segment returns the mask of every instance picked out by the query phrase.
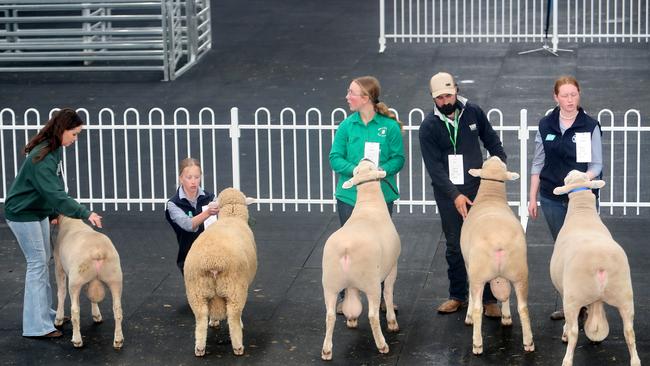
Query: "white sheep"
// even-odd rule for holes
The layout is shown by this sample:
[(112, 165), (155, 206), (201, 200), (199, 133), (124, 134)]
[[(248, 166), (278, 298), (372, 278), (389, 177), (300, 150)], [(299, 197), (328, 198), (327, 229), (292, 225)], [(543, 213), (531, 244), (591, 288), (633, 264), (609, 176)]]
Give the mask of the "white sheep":
[(572, 365), (575, 348), (578, 336), (578, 315), (583, 306), (587, 307), (587, 319), (584, 326), (585, 333), (590, 340), (598, 342), (603, 340), (607, 337), (609, 330), (603, 303), (617, 307), (623, 321), (624, 335), (631, 358), (630, 365), (637, 366), (641, 364), (637, 353), (633, 324), (634, 312), (633, 293), (629, 266), (626, 254), (622, 248), (612, 237), (609, 231), (602, 222), (596, 209), (595, 196), (590, 189), (602, 188), (606, 183), (601, 180), (590, 181), (586, 173), (572, 170), (564, 180), (565, 186), (555, 188), (554, 195), (569, 194), (569, 203), (565, 220), (556, 240), (550, 264), (550, 273), (553, 284), (562, 297), (565, 319), (562, 340), (568, 343), (562, 366)]
[(242, 355), (244, 352), (241, 316), (247, 299), (248, 288), (255, 276), (257, 268), (256, 246), (253, 234), (248, 224), (249, 213), (246, 205), (253, 203), (253, 199), (245, 197), (241, 192), (233, 188), (227, 188), (220, 193), (216, 200), (219, 210), (219, 219), (208, 227), (194, 242), (186, 258), (184, 266), (184, 277), (188, 301), (196, 319), (195, 336), (195, 356), (205, 356), (208, 324), (217, 327), (219, 320), (227, 319), (232, 347), (235, 355)]
[(58, 233), (54, 246), (54, 254), (58, 301), (55, 321), (55, 325), (60, 326), (64, 321), (64, 307), (66, 296), (66, 275), (68, 279), (68, 288), (71, 300), (71, 320), (73, 327), (72, 344), (78, 348), (83, 346), (83, 342), (80, 332), (80, 314), (79, 297), (82, 287), (87, 284), (86, 293), (92, 305), (91, 310), (93, 319), (96, 324), (102, 322), (102, 317), (98, 305), (105, 297), (105, 291), (102, 282), (108, 286), (112, 294), (113, 310), (115, 325), (113, 347), (118, 350), (123, 346), (121, 294), (122, 294), (122, 274), (119, 255), (109, 238), (105, 235), (94, 230), (81, 220), (67, 217), (59, 216), (58, 221)]
[(482, 297), (485, 283), (490, 282), (494, 296), (502, 303), (502, 325), (510, 326), (512, 321), (509, 303), (510, 291), (510, 283), (514, 285), (522, 328), (524, 349), (529, 352), (534, 351), (534, 346), (527, 303), (528, 291), (528, 273), (526, 241), (523, 229), (507, 202), (505, 181), (519, 179), (518, 173), (508, 172), (504, 163), (498, 157), (494, 156), (484, 162), (481, 169), (470, 169), (468, 174), (481, 178), (480, 186), (472, 207), (462, 227), (460, 242), (469, 282), (469, 301), (465, 323), (469, 325), (473, 324), (473, 353), (477, 355), (483, 353), (483, 341), (481, 332), (482, 318)]
[(332, 338), (336, 315), (335, 311), (337, 295), (342, 289), (347, 289), (342, 309), (347, 321), (347, 326), (354, 329), (357, 325), (357, 320), (362, 311), (359, 290), (365, 292), (368, 300), (368, 315), (375, 343), (380, 353), (388, 353), (389, 349), (381, 330), (379, 319), (379, 312), (381, 292), (381, 282), (385, 281), (383, 294), (387, 310), (386, 316), (389, 331), (395, 332), (399, 330), (393, 304), (393, 288), (397, 274), (397, 262), (401, 249), (400, 239), (389, 214), (380, 185), (380, 180), (385, 177), (386, 172), (378, 170), (377, 166), (368, 160), (362, 160), (354, 170), (353, 177), (343, 184), (343, 188), (357, 187), (357, 200), (350, 218), (343, 226), (329, 237), (324, 248), (322, 265), (323, 271), (322, 283), (326, 308), (326, 333), (321, 356), (323, 360), (332, 360)]

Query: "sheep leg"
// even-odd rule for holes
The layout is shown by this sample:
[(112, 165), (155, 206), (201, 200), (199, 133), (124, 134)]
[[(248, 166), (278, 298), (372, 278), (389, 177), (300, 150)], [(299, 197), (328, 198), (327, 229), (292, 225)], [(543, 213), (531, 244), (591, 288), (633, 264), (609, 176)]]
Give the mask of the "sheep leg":
[(79, 348), (83, 346), (83, 341), (80, 332), (80, 311), (79, 298), (81, 290), (81, 285), (74, 282), (71, 277), (69, 280), (69, 289), (71, 301), (71, 321), (73, 328), (73, 332), (72, 341), (74, 348)]
[(122, 325), (123, 315), (121, 303), (122, 285), (121, 279), (118, 281), (112, 282), (108, 284), (110, 290), (112, 295), (113, 309), (113, 313), (115, 321), (114, 338), (113, 345), (114, 349), (119, 349), (123, 346), (124, 340), (122, 329)]
[(396, 280), (397, 272), (397, 265), (395, 265), (384, 281), (384, 290), (383, 294), (386, 307), (386, 316), (388, 327), (388, 332), (399, 332), (399, 326), (397, 322), (395, 313), (393, 300), (394, 286)]
[(511, 326), (512, 324), (512, 319), (510, 305), (510, 300), (509, 298), (504, 301), (501, 302), (501, 313), (502, 311), (501, 324), (504, 326)]
[(527, 304), (528, 288), (527, 281), (515, 282), (514, 286), (517, 302), (517, 308), (522, 328), (522, 332), (524, 349), (527, 352), (532, 352), (535, 348), (534, 344), (529, 312)]
[(58, 255), (55, 250), (55, 274), (57, 286), (57, 307), (56, 314), (54, 322), (55, 326), (61, 326), (64, 322), (64, 317), (65, 315), (64, 310), (65, 300), (67, 295), (66, 286), (66, 275), (64, 270), (60, 262), (60, 259)]
[(245, 300), (245, 296), (247, 292), (247, 287), (244, 291), (244, 296), (237, 296), (226, 301), (226, 305), (228, 324), (232, 348), (234, 354), (239, 356), (244, 354), (243, 337), (243, 324), (241, 317), (243, 310), (243, 304)]
[(623, 321), (624, 334), (625, 338), (628, 348), (630, 356), (630, 366), (640, 366), (641, 364), (637, 351), (636, 347), (635, 334), (633, 327), (634, 311), (633, 304), (630, 300), (630, 303), (623, 305), (619, 306), (619, 312)]
[(477, 282), (470, 282), (470, 295), (473, 299), (472, 313), (473, 327), (473, 335), (472, 340), (473, 352), (475, 355), (479, 355), (483, 353), (483, 344), (481, 331), (482, 323), (482, 317), (483, 305), (481, 301), (483, 294), (485, 283), (486, 282), (481, 281)]
[(474, 304), (474, 300), (471, 291), (469, 291), (468, 298), (468, 304), (465, 321), (463, 322), (468, 326), (473, 324), (472, 313)]
[(196, 325), (195, 326), (195, 356), (200, 357), (205, 356), (206, 346), (206, 342), (208, 322), (208, 312), (209, 314), (208, 304), (206, 299), (200, 299), (201, 302), (191, 306), (194, 311)]
[(389, 352), (389, 348), (382, 333), (379, 320), (379, 314), (381, 287), (379, 280), (376, 285), (372, 287), (371, 291), (366, 291), (368, 303), (368, 316), (375, 342), (379, 352), (384, 354)]
[(326, 308), (326, 333), (322, 349), (321, 358), (324, 360), (332, 360), (332, 339), (333, 333), (336, 317), (336, 311), (335, 313), (337, 298), (337, 291), (330, 291), (324, 290), (324, 296)]
[(98, 303), (92, 302), (91, 303), (91, 310), (93, 321), (96, 323), (101, 323), (103, 320), (100, 309), (99, 308)]
[(578, 318), (580, 306), (568, 305), (566, 300), (564, 302), (564, 306), (565, 319), (564, 332), (563, 336), (567, 335), (566, 336), (567, 340), (567, 349), (563, 361), (562, 366), (571, 366), (573, 363), (574, 352), (577, 341), (578, 335)]
[(362, 311), (362, 306), (361, 299), (359, 294), (359, 290), (355, 288), (347, 288), (345, 298), (342, 305), (342, 309), (344, 314), (346, 318), (346, 326), (351, 329), (356, 329), (358, 326), (358, 318)]

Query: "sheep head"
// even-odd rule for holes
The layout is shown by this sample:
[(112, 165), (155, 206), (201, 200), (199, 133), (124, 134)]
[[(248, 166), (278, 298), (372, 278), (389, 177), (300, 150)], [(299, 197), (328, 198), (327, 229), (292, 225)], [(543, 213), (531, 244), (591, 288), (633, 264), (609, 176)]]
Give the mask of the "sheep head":
[(590, 180), (587, 173), (576, 170), (572, 170), (567, 175), (564, 180), (565, 186), (556, 187), (553, 191), (554, 195), (560, 195), (570, 193), (574, 190), (582, 188), (591, 189), (597, 189), (601, 188), (605, 186), (605, 182), (602, 180)]
[(366, 159), (362, 159), (359, 163), (353, 170), (353, 177), (347, 181), (343, 183), (342, 187), (345, 189), (348, 189), (358, 184), (374, 180), (378, 180), (386, 176), (386, 172), (378, 168), (372, 161)]
[(234, 188), (226, 188), (220, 192), (215, 201), (216, 204), (219, 209), (219, 217), (239, 217), (247, 221), (248, 219), (248, 212), (247, 205), (255, 202), (254, 198), (247, 197), (241, 192)]
[(488, 159), (484, 161), (481, 169), (469, 169), (468, 173), (473, 176), (491, 180), (505, 181), (508, 180), (515, 180), (519, 178), (519, 174), (512, 172), (507, 171), (506, 164), (497, 156), (493, 156)]

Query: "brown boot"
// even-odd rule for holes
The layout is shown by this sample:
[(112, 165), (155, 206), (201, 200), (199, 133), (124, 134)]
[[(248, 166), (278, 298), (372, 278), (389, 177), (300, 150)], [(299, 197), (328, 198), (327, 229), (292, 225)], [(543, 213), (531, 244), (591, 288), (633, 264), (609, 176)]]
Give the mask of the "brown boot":
[(338, 300), (336, 306), (336, 314), (342, 315), (343, 313), (342, 306), (343, 300)]
[(454, 299), (450, 299), (443, 302), (439, 307), (438, 305), (437, 311), (444, 314), (453, 313), (461, 309), (461, 308), (464, 303), (458, 300)]
[(500, 307), (495, 303), (491, 303), (489, 304), (485, 304), (484, 307), (484, 314), (486, 317), (493, 318), (501, 318), (502, 315)]

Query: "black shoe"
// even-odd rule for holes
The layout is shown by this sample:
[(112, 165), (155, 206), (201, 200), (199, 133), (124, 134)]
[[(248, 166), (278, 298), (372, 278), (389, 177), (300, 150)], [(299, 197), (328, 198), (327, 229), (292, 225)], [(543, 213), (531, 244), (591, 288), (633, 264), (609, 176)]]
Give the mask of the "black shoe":
[(555, 312), (551, 313), (550, 318), (552, 320), (564, 320), (565, 318), (563, 310), (559, 310), (557, 311), (553, 311)]

